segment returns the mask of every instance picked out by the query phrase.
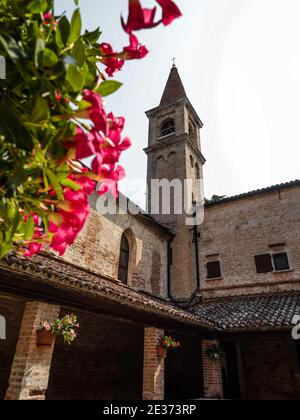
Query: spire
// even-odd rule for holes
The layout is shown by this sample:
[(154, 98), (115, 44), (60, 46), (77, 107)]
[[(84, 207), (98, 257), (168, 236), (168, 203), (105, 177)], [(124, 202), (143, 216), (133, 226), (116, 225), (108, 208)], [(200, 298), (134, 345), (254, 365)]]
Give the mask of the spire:
[(167, 82), (165, 88), (160, 104), (160, 106), (165, 106), (187, 97), (186, 93), (177, 68), (174, 62)]

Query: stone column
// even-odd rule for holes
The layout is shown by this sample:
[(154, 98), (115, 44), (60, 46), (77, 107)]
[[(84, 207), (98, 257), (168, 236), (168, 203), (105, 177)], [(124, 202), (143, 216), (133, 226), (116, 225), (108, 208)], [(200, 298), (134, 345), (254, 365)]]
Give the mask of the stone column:
[(145, 328), (144, 335), (144, 361), (143, 384), (143, 400), (164, 400), (164, 359), (159, 359), (157, 355), (157, 347), (159, 343), (160, 338), (164, 336), (164, 331), (159, 329), (153, 328)]
[(223, 391), (222, 370), (221, 361), (212, 361), (207, 357), (206, 352), (209, 347), (213, 345), (220, 344), (215, 341), (207, 340), (202, 340), (202, 361), (203, 365), (204, 387), (204, 397), (210, 399), (223, 399)]
[(39, 327), (40, 323), (45, 320), (51, 322), (59, 316), (60, 306), (47, 304), (47, 303), (34, 301), (26, 303), (21, 326), (17, 345), (12, 366), (8, 389), (6, 395), (6, 400), (44, 400), (48, 384), (49, 376), (51, 365), (54, 343), (50, 346), (37, 346), (36, 331)]

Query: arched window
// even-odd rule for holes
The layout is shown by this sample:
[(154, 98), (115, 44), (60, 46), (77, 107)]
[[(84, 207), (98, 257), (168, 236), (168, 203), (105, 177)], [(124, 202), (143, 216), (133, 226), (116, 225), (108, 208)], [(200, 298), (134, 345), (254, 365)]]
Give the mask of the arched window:
[(175, 133), (175, 122), (173, 119), (169, 119), (165, 121), (164, 121), (161, 127), (161, 135), (162, 137)]
[(123, 233), (121, 240), (120, 254), (119, 261), (119, 265), (118, 278), (123, 284), (127, 285), (128, 283), (129, 273), (130, 253), (130, 247), (129, 242), (125, 233)]

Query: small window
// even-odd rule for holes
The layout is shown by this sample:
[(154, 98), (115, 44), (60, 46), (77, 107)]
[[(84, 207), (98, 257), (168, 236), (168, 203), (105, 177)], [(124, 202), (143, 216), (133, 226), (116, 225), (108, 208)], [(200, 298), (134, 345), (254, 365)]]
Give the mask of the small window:
[(255, 256), (255, 261), (256, 265), (257, 273), (265, 273), (272, 272), (273, 270), (273, 268), (271, 256), (270, 254), (266, 254), (262, 255), (259, 255)]
[(174, 133), (175, 133), (175, 121), (172, 119), (170, 119), (164, 122), (163, 123), (161, 127), (161, 135), (162, 137), (170, 135)]
[(283, 271), (288, 270), (290, 269), (289, 262), (288, 258), (287, 253), (279, 253), (277, 254), (273, 254), (273, 258), (275, 271)]
[(120, 253), (119, 261), (119, 265), (118, 278), (123, 284), (127, 285), (128, 283), (129, 265), (130, 249), (128, 240), (125, 233), (122, 235)]
[(217, 279), (221, 278), (221, 266), (220, 261), (212, 261), (214, 262), (209, 262), (206, 264), (207, 268), (207, 278), (210, 279)]
[(194, 168), (195, 164), (195, 161), (193, 157), (194, 156), (190, 156), (190, 162), (191, 168)]

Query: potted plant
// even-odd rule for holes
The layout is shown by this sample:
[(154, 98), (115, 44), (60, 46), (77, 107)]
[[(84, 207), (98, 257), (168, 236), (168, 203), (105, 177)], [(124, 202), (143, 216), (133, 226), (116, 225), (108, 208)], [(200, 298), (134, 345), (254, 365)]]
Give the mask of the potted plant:
[(47, 321), (43, 321), (40, 325), (40, 327), (37, 331), (37, 346), (46, 345), (51, 346), (53, 342), (55, 337), (62, 337), (65, 343), (69, 345), (74, 341), (78, 334), (75, 332), (75, 328), (79, 328), (79, 324), (75, 315), (67, 315), (60, 319), (56, 319), (52, 324)]
[(47, 321), (43, 321), (42, 323), (41, 321), (40, 327), (37, 331), (37, 345), (40, 346), (51, 346), (54, 341), (54, 336), (52, 330), (52, 325)]
[(207, 348), (206, 353), (207, 357), (212, 361), (215, 362), (219, 361), (225, 357), (225, 353), (223, 349), (219, 346), (217, 344), (213, 344), (213, 345)]
[(173, 350), (180, 347), (180, 342), (173, 339), (173, 338), (169, 336), (165, 336), (163, 337), (162, 337), (157, 348), (157, 355), (159, 359), (166, 358), (168, 350)]

